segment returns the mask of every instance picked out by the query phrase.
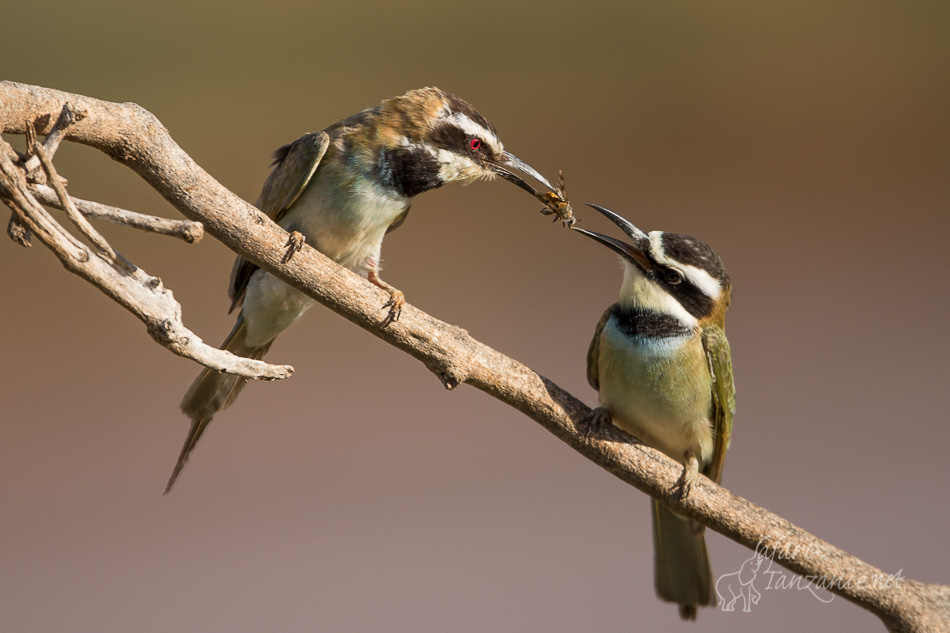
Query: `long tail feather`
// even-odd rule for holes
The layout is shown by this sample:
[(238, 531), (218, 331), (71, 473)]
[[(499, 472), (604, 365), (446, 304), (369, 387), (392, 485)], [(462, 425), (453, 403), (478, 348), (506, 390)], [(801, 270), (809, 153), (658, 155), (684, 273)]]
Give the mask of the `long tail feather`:
[[(165, 490), (165, 494), (169, 493), (198, 441), (210, 423), (215, 414), (231, 405), (245, 385), (248, 380), (242, 377), (209, 369), (204, 369), (186, 393), (180, 406), (182, 411), (192, 419), (192, 425)], [(272, 341), (260, 347), (252, 347), (245, 344), (246, 324), (240, 315), (233, 329), (221, 347), (239, 356), (261, 360), (271, 346)]]
[(692, 620), (696, 618), (697, 606), (716, 606), (716, 598), (713, 588), (713, 579), (704, 534), (695, 532), (689, 520), (674, 513), (653, 499), (652, 507), (655, 560), (655, 586), (658, 596), (663, 600), (679, 604), (679, 612), (682, 619)]

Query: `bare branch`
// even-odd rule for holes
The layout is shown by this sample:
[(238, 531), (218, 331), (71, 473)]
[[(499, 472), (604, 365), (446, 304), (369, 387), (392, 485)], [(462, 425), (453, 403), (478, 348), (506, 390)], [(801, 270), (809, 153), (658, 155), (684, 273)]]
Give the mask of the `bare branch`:
[(12, 213), (7, 228), (7, 234), (14, 242), (23, 247), (28, 248), (32, 246), (30, 233), (19, 219), (16, 213)]
[(47, 152), (39, 145), (35, 145), (33, 149), (41, 164), (47, 176), (47, 180), (52, 186), (60, 202), (68, 217), (80, 232), (84, 236), (96, 247), (100, 256), (113, 263), (121, 261), (119, 256), (103, 237), (76, 208), (67, 192), (63, 183), (56, 171)]
[(11, 208), (21, 224), (32, 234), (39, 234), (44, 243), (62, 260), (88, 261), (89, 253), (85, 246), (69, 233), (64, 231), (46, 211), (28, 194), (23, 173), (11, 162), (7, 153), (2, 150), (7, 148), (3, 142), (0, 146), (0, 173), (3, 177), (0, 181), (0, 194), (5, 203)]
[[(55, 124), (42, 145), (47, 155), (51, 159), (62, 140), (64, 131), (69, 125), (85, 116), (83, 112), (75, 112), (67, 102), (63, 107)], [(29, 121), (25, 135), (28, 147), (33, 155), (24, 164), (28, 180), (32, 182), (39, 182), (43, 180), (42, 173), (36, 176), (32, 173), (40, 167), (41, 163), (40, 157), (35, 153), (35, 148), (41, 146), (37, 144), (37, 136), (33, 123)], [(16, 243), (24, 247), (31, 247), (31, 234), (23, 225), (18, 218), (16, 213), (13, 213), (8, 224), (7, 232), (9, 237)]]
[[(81, 214), (89, 218), (180, 239), (188, 243), (197, 243), (204, 235), (202, 223), (185, 220), (173, 220), (131, 211), (112, 206), (71, 197), (72, 201)], [(62, 204), (54, 189), (46, 185), (29, 184), (29, 190), (41, 204), (62, 210)]]
[(202, 223), (211, 234), (234, 250), (358, 325), (423, 362), (449, 388), (466, 382), (524, 413), (586, 457), (624, 481), (654, 497), (677, 512), (697, 520), (741, 544), (766, 554), (798, 553), (794, 556), (776, 556), (776, 562), (879, 616), (889, 630), (903, 632), (950, 631), (950, 587), (905, 580), (883, 582), (891, 576), (781, 518), (700, 476), (686, 499), (679, 499), (673, 492), (681, 467), (657, 450), (635, 443), (618, 431), (610, 429), (604, 437), (586, 437), (586, 421), (592, 412), (582, 402), (529, 368), (471, 338), (467, 332), (406, 305), (399, 320), (383, 327), (380, 308), (389, 295), (307, 246), (288, 261), (282, 261), (287, 233), (209, 176), (173, 140), (155, 117), (135, 104), (117, 104), (33, 86), (4, 82), (0, 86), (0, 125), (8, 132), (26, 133), (24, 121), (58, 110), (67, 99), (88, 112), (88, 116), (65, 131), (68, 138), (97, 148), (133, 169), (183, 214)]
[[(85, 117), (85, 112), (75, 109), (67, 102), (63, 106), (56, 122), (45, 138), (41, 146), (47, 155), (51, 159), (55, 153), (64, 137), (64, 133), (67, 127)], [(26, 162), (24, 166), (28, 174), (38, 169), (42, 165), (40, 156), (34, 153)], [(36, 142), (35, 130), (28, 133), (28, 146), (32, 146)]]
[[(13, 211), (20, 223), (37, 237), (55, 253), (67, 269), (89, 281), (144, 322), (150, 335), (160, 344), (176, 354), (189, 358), (213, 369), (232, 373), (251, 379), (271, 380), (286, 378), (293, 373), (293, 367), (272, 365), (262, 361), (243, 358), (207, 345), (196, 335), (183, 325), (181, 318), (181, 306), (163, 286), (160, 280), (129, 264), (116, 253), (116, 267), (100, 257), (92, 256), (82, 244), (59, 226), (41, 205), (30, 195), (24, 172), (14, 164), (5, 148), (0, 147), (0, 197)], [(51, 181), (56, 181), (56, 175), (53, 171), (49, 176)]]
[[(15, 210), (13, 210), (7, 228), (7, 235), (17, 244), (27, 249), (32, 246), (31, 233), (21, 221)], [(20, 157), (7, 143), (0, 146), (0, 152), (10, 152), (11, 161), (15, 156), (18, 161)], [(28, 128), (28, 137), (31, 132), (35, 137), (35, 132), (31, 125)]]

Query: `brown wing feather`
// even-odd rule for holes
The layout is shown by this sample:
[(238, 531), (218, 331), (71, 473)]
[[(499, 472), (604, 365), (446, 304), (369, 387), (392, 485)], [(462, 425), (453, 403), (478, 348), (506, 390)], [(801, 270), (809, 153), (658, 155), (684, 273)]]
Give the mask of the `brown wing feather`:
[[(276, 223), (297, 200), (311, 180), (329, 146), (329, 135), (324, 131), (304, 135), (292, 143), (280, 147), (273, 154), (273, 169), (267, 179), (255, 205)], [(229, 312), (234, 310), (242, 301), (250, 278), (257, 266), (238, 256), (234, 264), (230, 278), (229, 293), (232, 302)]]

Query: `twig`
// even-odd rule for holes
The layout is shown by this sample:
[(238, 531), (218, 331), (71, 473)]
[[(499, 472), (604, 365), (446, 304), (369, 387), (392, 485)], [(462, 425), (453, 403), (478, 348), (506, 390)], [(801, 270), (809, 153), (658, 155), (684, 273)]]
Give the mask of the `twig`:
[[(188, 243), (197, 243), (204, 235), (202, 223), (185, 220), (174, 220), (135, 212), (104, 204), (71, 197), (78, 211), (88, 218), (180, 239)], [(62, 204), (54, 189), (46, 185), (30, 184), (28, 189), (41, 204), (62, 210)]]
[[(53, 156), (61, 143), (65, 130), (68, 126), (84, 117), (84, 113), (73, 110), (68, 102), (61, 109), (58, 119), (44, 141), (42, 145), (49, 158)], [(40, 158), (32, 150), (38, 146), (36, 132), (32, 122), (28, 122), (25, 135), (27, 144), (33, 154), (24, 164), (28, 181), (39, 182), (43, 179), (32, 174), (41, 164)], [(19, 220), (17, 214), (13, 213), (8, 223), (7, 234), (14, 242), (24, 247), (31, 247), (31, 234)]]
[(7, 234), (14, 242), (23, 247), (28, 248), (32, 246), (31, 239), (31, 235), (29, 231), (22, 223), (19, 219), (16, 213), (12, 213), (7, 228)]
[[(25, 248), (32, 247), (31, 233), (20, 220), (18, 215), (14, 210), (11, 214), (7, 228), (7, 235), (17, 244)], [(35, 131), (32, 126), (28, 126), (27, 133), (28, 139), (31, 132), (35, 138)], [(11, 151), (10, 145), (0, 146), (0, 152)], [(13, 151), (11, 155), (11, 160), (14, 156), (18, 161), (21, 157), (17, 152)]]
[[(65, 130), (72, 124), (83, 119), (87, 115), (83, 111), (74, 109), (69, 102), (62, 105), (58, 119), (44, 140), (41, 146), (51, 160), (64, 137)], [(41, 158), (34, 153), (26, 162), (24, 167), (28, 174), (38, 169), (41, 165)], [(34, 129), (31, 140), (29, 131), (27, 141), (29, 146), (36, 141)], [(29, 127), (32, 131), (33, 127), (31, 123)]]
[[(6, 151), (0, 148), (0, 197), (16, 214), (20, 222), (54, 252), (67, 269), (89, 281), (144, 322), (150, 335), (159, 343), (174, 353), (196, 361), (215, 370), (236, 374), (249, 379), (272, 380), (289, 377), (293, 372), (293, 367), (268, 364), (262, 361), (243, 358), (207, 345), (182, 323), (180, 305), (157, 277), (153, 277), (136, 267), (117, 268), (104, 259), (89, 254), (88, 250), (60, 226), (30, 194), (24, 172), (13, 163)], [(55, 181), (55, 174), (50, 174), (50, 179)]]
[(62, 207), (66, 212), (67, 216), (80, 232), (84, 236), (95, 246), (101, 256), (111, 262), (121, 261), (119, 256), (105, 239), (76, 208), (67, 192), (46, 151), (39, 144), (33, 147), (34, 154), (39, 160), (47, 177), (47, 181), (51, 184), (59, 199)]
[(42, 206), (31, 197), (26, 189), (25, 174), (13, 164), (5, 150), (10, 146), (0, 140), (0, 172), (3, 176), (0, 180), (0, 198), (9, 206), (20, 223), (32, 234), (37, 234), (44, 243), (63, 261), (85, 262), (89, 260), (89, 253), (86, 247), (76, 238), (61, 228)]
[(950, 587), (907, 580), (888, 585), (870, 582), (889, 575), (701, 476), (684, 500), (673, 493), (681, 467), (654, 448), (626, 442), (619, 431), (608, 430), (607, 436), (587, 438), (585, 422), (592, 412), (582, 402), (524, 365), (472, 339), (464, 330), (442, 322), (406, 304), (400, 319), (382, 328), (379, 310), (389, 295), (307, 246), (288, 262), (282, 262), (287, 233), (208, 175), (173, 140), (154, 115), (133, 104), (118, 104), (23, 84), (0, 82), (0, 125), (8, 132), (25, 133), (24, 120), (59, 109), (65, 100), (80, 104), (90, 115), (67, 130), (67, 138), (97, 148), (133, 169), (187, 217), (202, 222), (207, 230), (235, 252), (267, 270), (368, 331), (422, 361), (448, 388), (466, 382), (528, 415), (588, 459), (675, 510), (752, 549), (769, 552), (799, 552), (797, 556), (780, 556), (774, 561), (803, 576), (825, 581), (829, 590), (876, 614), (892, 632), (950, 632)]

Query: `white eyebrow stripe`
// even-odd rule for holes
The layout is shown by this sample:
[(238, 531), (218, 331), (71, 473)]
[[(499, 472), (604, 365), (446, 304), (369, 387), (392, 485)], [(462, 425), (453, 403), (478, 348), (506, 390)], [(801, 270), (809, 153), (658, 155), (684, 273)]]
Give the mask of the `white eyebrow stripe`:
[(722, 293), (722, 287), (721, 283), (706, 271), (691, 265), (683, 265), (677, 264), (677, 267), (691, 283), (707, 296), (714, 300), (718, 300)]
[(477, 137), (491, 146), (494, 151), (501, 152), (503, 149), (499, 147), (498, 141), (493, 133), (472, 120), (467, 115), (460, 113), (453, 113), (449, 119), (458, 127), (468, 135)]
[(694, 266), (682, 264), (671, 259), (666, 256), (662, 240), (663, 231), (652, 231), (650, 235), (652, 253), (657, 262), (680, 270), (689, 281), (702, 292), (714, 300), (718, 300), (722, 294), (722, 284), (706, 271)]
[(663, 231), (651, 231), (649, 234), (652, 252), (656, 261), (663, 264), (670, 264), (669, 260), (666, 258), (664, 248), (662, 241)]

